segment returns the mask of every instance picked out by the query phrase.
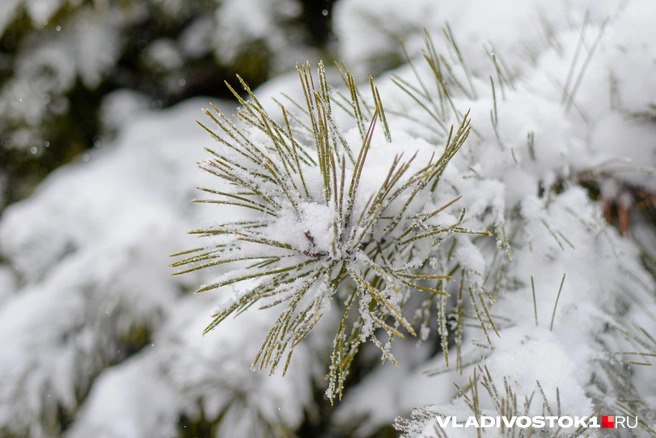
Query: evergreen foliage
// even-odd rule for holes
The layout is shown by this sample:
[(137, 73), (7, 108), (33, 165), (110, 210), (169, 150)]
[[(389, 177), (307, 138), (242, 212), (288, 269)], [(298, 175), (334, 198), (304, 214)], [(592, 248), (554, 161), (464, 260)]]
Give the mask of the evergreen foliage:
[[(234, 123), (215, 107), (205, 112), (221, 131), (216, 132), (201, 124), (221, 146), (220, 151), (208, 150), (213, 157), (201, 164), (201, 168), (222, 180), (229, 191), (201, 188), (214, 197), (196, 202), (235, 206), (256, 212), (245, 221), (229, 222), (191, 231), (201, 237), (220, 238), (211, 245), (179, 254), (185, 257), (173, 267), (192, 265), (178, 274), (230, 263), (244, 265), (221, 276), (219, 281), (201, 287), (197, 292), (204, 292), (247, 281), (258, 280), (255, 284), (236, 294), (215, 316), (205, 331), (212, 330), (229, 316), (258, 303), (261, 309), (286, 304), (253, 362), (254, 367), (274, 371), (282, 360), (284, 374), (294, 349), (317, 323), (332, 301), (337, 300), (342, 311), (341, 321), (334, 338), (328, 392), (330, 400), (341, 396), (350, 365), (363, 342), (373, 340), (387, 360), (397, 363), (389, 348), (394, 337), (404, 338), (401, 329), (416, 337), (415, 330), (403, 314), (402, 307), (411, 291), (432, 295), (448, 295), (434, 285), (451, 276), (437, 273), (429, 262), (430, 249), (454, 233), (475, 233), (462, 227), (463, 212), (455, 223), (444, 225), (437, 216), (458, 199), (433, 209), (430, 193), (438, 189), (440, 177), (449, 161), (464, 143), (471, 130), (467, 113), (456, 130), (452, 127), (440, 155), (423, 162), (424, 157), (400, 153), (393, 158), (391, 166), (373, 180), (384, 176), (376, 190), (372, 190), (372, 177), (364, 185), (362, 179), (368, 164), (367, 157), (378, 152), (373, 140), (378, 116), (382, 121), (387, 143), (392, 141), (379, 91), (371, 82), (372, 97), (366, 102), (348, 70), (342, 70), (347, 96), (329, 87), (324, 66), (320, 63), (316, 78), (308, 66), (298, 66), (305, 107), (292, 100), (293, 112), (280, 105), (282, 123), (277, 122), (265, 109), (246, 84), (241, 81), (251, 100), (245, 101), (233, 90), (242, 107), (237, 114), (239, 121)], [(356, 120), (360, 144), (350, 144), (336, 122), (333, 108), (339, 106)], [(377, 329), (387, 334), (386, 346), (378, 338)], [(315, 237), (313, 229), (327, 235)], [(486, 230), (477, 234), (490, 235)]]
[[(222, 87), (229, 69), (207, 79), (215, 96), (219, 86), (240, 103), (215, 101), (198, 128), (193, 122), (205, 100), (193, 100), (169, 109), (146, 110), (136, 90), (154, 97), (132, 82), (101, 105), (102, 121), (121, 134), (107, 146), (47, 178), (31, 196), (2, 212), (0, 229), (0, 436), (203, 436), (396, 436), (471, 436), (476, 430), (441, 430), (435, 415), (638, 415), (637, 436), (654, 436), (656, 325), (653, 204), (656, 181), (653, 63), (656, 37), (651, 0), (558, 1), (545, 8), (540, 0), (439, 2), (432, 0), (339, 0), (335, 20), (340, 55), (350, 67), (304, 64), (256, 89), (248, 72)], [(288, 67), (293, 56), (271, 57), (267, 50), (291, 35), (264, 31), (268, 18), (298, 11), (248, 8), (249, 2), (221, 2), (223, 14), (198, 17), (211, 31), (190, 15), (171, 13), (185, 1), (166, 0), (146, 17), (172, 16), (173, 27), (163, 26), (166, 35), (137, 35), (149, 42), (134, 60), (154, 90), (172, 91), (163, 106), (178, 100), (178, 73), (239, 64), (240, 50), (211, 51), (204, 42), (183, 37), (191, 27), (236, 49), (256, 47), (257, 58)], [(55, 47), (73, 47), (69, 25), (92, 3), (45, 0), (65, 7), (44, 28)], [(59, 70), (87, 90), (95, 72), (74, 62)], [(560, 436), (567, 431), (514, 429), (484, 430), (487, 436)], [(393, 65), (401, 66), (362, 83), (354, 77)], [(123, 42), (128, 30), (151, 28), (138, 20), (116, 31)], [(187, 48), (209, 49), (196, 59)], [(3, 85), (5, 91), (16, 87), (17, 75)], [(193, 206), (194, 185), (203, 193)], [(147, 3), (119, 3), (124, 10)], [(21, 13), (18, 22), (37, 27)], [(29, 50), (19, 56), (30, 65)]]
[[(239, 1), (191, 0), (85, 1), (59, 0), (8, 0), (0, 11), (0, 126), (0, 175), (12, 181), (11, 185), (3, 185), (5, 202), (0, 196), (0, 206), (25, 197), (48, 172), (108, 140), (116, 133), (116, 123), (128, 113), (139, 109), (167, 107), (190, 97), (201, 95), (227, 96), (221, 79), (232, 78), (237, 71), (252, 84), (258, 85), (293, 61), (288, 58), (292, 46), (300, 53), (312, 53), (324, 41), (320, 35), (310, 35), (306, 21), (322, 22), (311, 14), (304, 14), (305, 3), (295, 0), (278, 0), (264, 4)], [(250, 9), (258, 13), (246, 18), (244, 11)], [(257, 26), (247, 25), (256, 20)]]

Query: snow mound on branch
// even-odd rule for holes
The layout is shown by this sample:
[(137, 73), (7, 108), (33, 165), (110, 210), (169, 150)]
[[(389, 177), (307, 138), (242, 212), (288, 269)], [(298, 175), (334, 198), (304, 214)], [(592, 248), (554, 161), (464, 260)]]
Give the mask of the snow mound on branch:
[(116, 367), (110, 369), (101, 375), (95, 383), (93, 392), (79, 414), (79, 418), (73, 425), (67, 436), (83, 438), (91, 436), (109, 438), (113, 437), (134, 438), (149, 436), (175, 436), (181, 402), (177, 393), (160, 378), (160, 372), (152, 356), (146, 353), (137, 356)]
[[(495, 295), (492, 311), (497, 329), (466, 328), (462, 351), (465, 378), (487, 367), (498, 389), (507, 381), (521, 400), (537, 390), (538, 380), (544, 392), (532, 408), (540, 413), (544, 403), (556, 407), (558, 392), (563, 411), (575, 415), (588, 415), (601, 403), (611, 407), (628, 392), (647, 394), (642, 388), (653, 387), (640, 371), (625, 373), (620, 360), (614, 354), (619, 351), (635, 352), (640, 330), (653, 331), (654, 282), (641, 264), (639, 247), (606, 224), (601, 209), (579, 185), (579, 176), (593, 175), (601, 184), (602, 198), (632, 202), (625, 186), (633, 185), (654, 191), (655, 133), (650, 111), (654, 93), (644, 75), (654, 73), (652, 28), (643, 17), (656, 12), (651, 2), (557, 2), (546, 12), (535, 2), (501, 2), (489, 7), (473, 0), (450, 10), (449, 5), (416, 1), (414, 10), (407, 3), (383, 2), (381, 9), (367, 7), (359, 0), (347, 0), (339, 3), (336, 24), (345, 56), (360, 69), (380, 68), (376, 60), (397, 51), (396, 38), (403, 37), (415, 67), (403, 66), (385, 77), (397, 76), (396, 82), (417, 84), (418, 93), (436, 94), (433, 73), (416, 55), (422, 48), (422, 27), (431, 30), (436, 49), (452, 67), (453, 105), (461, 114), (470, 109), (474, 132), (446, 171), (441, 184), (444, 197), (463, 195), (458, 205), (468, 209), (467, 227), (496, 229), (500, 248), (492, 248), (461, 235), (454, 257), (480, 274), (469, 277), (468, 284), (481, 284)], [(400, 130), (419, 132), (428, 139), (440, 129), (426, 111), (395, 84), (385, 80), (379, 84), (392, 132)], [(360, 403), (358, 413), (368, 420), (363, 429), (372, 430), (385, 424), (392, 412), (404, 415), (408, 405), (396, 398), (381, 397), (381, 405)], [(438, 392), (427, 412), (471, 414), (462, 398)], [(404, 432), (411, 436), (434, 436), (433, 422), (419, 409)], [(451, 366), (446, 368), (441, 357), (426, 360), (441, 372), (435, 384), (436, 390), (445, 375), (455, 383), (464, 377)], [(376, 391), (369, 384), (348, 393), (344, 406), (351, 406)], [(448, 21), (466, 66), (466, 71), (441, 30)], [(482, 44), (493, 46), (496, 58), (506, 63), (500, 74)], [(484, 395), (480, 409), (494, 411), (494, 402)], [(543, 19), (548, 24), (549, 36), (533, 25)], [(476, 328), (477, 309), (468, 308)], [(398, 379), (412, 381), (404, 372), (397, 373)], [(427, 404), (422, 394), (418, 396), (416, 405)], [(495, 97), (491, 91), (490, 78), (495, 82)], [(589, 20), (580, 30), (587, 9)], [(612, 383), (621, 374), (624, 384)], [(481, 24), (489, 19), (497, 24)], [(509, 254), (499, 253), (505, 246)]]
[(193, 296), (178, 301), (166, 326), (159, 331), (153, 344), (135, 357), (103, 374), (95, 386), (70, 433), (70, 437), (105, 436), (138, 437), (147, 435), (172, 436), (179, 430), (181, 417), (189, 419), (205, 418), (210, 422), (222, 418), (216, 429), (216, 436), (237, 434), (245, 436), (282, 436), (300, 425), (305, 407), (311, 402), (313, 373), (309, 348), (305, 347), (298, 352), (298, 363), (292, 366), (285, 378), (279, 375), (269, 376), (251, 371), (248, 366), (259, 345), (251, 340), (263, 338), (272, 320), (264, 312), (248, 311), (239, 318), (227, 321), (220, 331), (215, 331), (204, 337), (199, 336), (207, 322), (206, 309), (217, 299), (209, 296), (203, 297)]
[[(536, 58), (547, 45), (552, 36), (568, 28), (569, 23), (580, 23), (587, 10), (592, 20), (598, 20), (615, 11), (622, 3), (618, 0), (593, 1), (589, 0), (559, 1), (551, 2), (547, 8), (540, 0), (503, 0), (492, 3), (482, 0), (467, 0), (456, 2), (439, 2), (432, 0), (408, 0), (401, 3), (394, 0), (377, 1), (375, 8), (366, 0), (343, 0), (335, 5), (336, 32), (339, 37), (340, 54), (348, 64), (368, 74), (372, 69), (389, 68), (389, 61), (404, 62), (404, 55), (400, 44), (401, 40), (412, 58), (424, 47), (422, 31), (426, 29), (435, 36), (440, 35), (446, 25), (450, 26), (463, 57), (474, 72), (484, 69), (488, 61), (486, 50), (490, 53), (499, 52), (512, 72), (520, 68), (526, 58)], [(449, 47), (446, 43), (439, 50)]]
[(76, 112), (76, 90), (102, 94), (117, 85), (147, 90), (152, 96), (153, 107), (162, 105), (162, 101), (174, 101), (185, 93), (188, 80), (204, 73), (194, 71), (204, 57), (213, 58), (218, 72), (228, 70), (240, 56), (261, 56), (256, 65), (245, 66), (267, 75), (308, 56), (309, 51), (297, 21), (302, 11), (295, 0), (279, 0), (263, 3), (240, 0), (213, 1), (145, 0), (134, 2), (92, 2), (75, 0), (3, 0), (0, 9), (0, 37), (6, 36), (17, 47), (3, 54), (2, 68), (8, 72), (0, 85), (0, 130), (3, 136), (2, 149), (18, 149), (38, 156), (58, 134), (58, 122)]
[[(260, 434), (275, 424), (280, 435), (299, 426), (306, 405), (311, 402), (311, 387), (318, 371), (308, 344), (297, 352), (298, 365), (292, 366), (286, 379), (253, 373), (248, 366), (267, 327), (272, 321), (261, 312), (249, 312), (238, 320), (227, 322), (225, 330), (202, 337), (202, 331), (222, 295), (181, 297), (182, 292), (201, 281), (199, 276), (172, 277), (168, 255), (195, 243), (183, 233), (195, 223), (215, 220), (216, 210), (194, 209), (190, 201), (195, 194), (194, 186), (203, 184), (204, 177), (196, 168), (193, 158), (203, 155), (204, 134), (194, 122), (206, 100), (192, 100), (164, 112), (135, 112), (114, 143), (104, 146), (85, 158), (52, 174), (30, 198), (7, 209), (0, 221), (0, 250), (9, 264), (0, 271), (3, 288), (0, 306), (0, 339), (4, 345), (0, 354), (0, 433), (51, 435), (60, 434), (58, 416), (62, 410), (73, 419), (70, 436), (174, 436), (183, 416), (193, 423), (206, 415), (211, 422), (222, 415), (221, 430)], [(230, 207), (223, 206), (219, 214), (236, 218)], [(120, 363), (140, 349), (144, 349), (130, 360)], [(228, 113), (232, 107), (219, 103)]]
[(165, 320), (183, 285), (179, 279), (170, 277), (167, 255), (183, 245), (184, 239), (179, 238), (192, 214), (187, 206), (191, 195), (187, 182), (198, 177), (187, 158), (197, 150), (193, 140), (198, 131), (192, 122), (201, 102), (191, 102), (160, 115), (146, 114), (126, 128), (115, 144), (96, 151), (89, 158), (55, 172), (32, 197), (7, 209), (0, 222), (0, 250), (18, 277), (10, 297), (0, 305), (0, 337), (4, 345), (0, 357), (0, 430), (17, 433), (52, 433), (46, 428), (56, 427), (58, 407), (74, 413), (95, 376), (113, 362), (124, 359), (131, 349), (140, 348), (152, 332)]

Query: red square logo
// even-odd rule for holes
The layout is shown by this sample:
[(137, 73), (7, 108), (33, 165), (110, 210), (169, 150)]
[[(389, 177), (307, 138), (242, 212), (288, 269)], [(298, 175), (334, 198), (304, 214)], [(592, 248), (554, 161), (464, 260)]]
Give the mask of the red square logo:
[(615, 420), (614, 416), (602, 416), (602, 420), (601, 422), (602, 428), (614, 428), (615, 426)]

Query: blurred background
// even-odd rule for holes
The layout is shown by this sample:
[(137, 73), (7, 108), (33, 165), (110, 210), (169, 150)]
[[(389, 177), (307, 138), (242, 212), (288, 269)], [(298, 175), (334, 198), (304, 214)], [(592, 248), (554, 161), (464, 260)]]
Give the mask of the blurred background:
[(330, 24), (333, 0), (274, 0), (265, 2), (220, 0), (6, 0), (0, 8), (0, 174), (2, 178), (0, 205), (6, 205), (27, 196), (38, 182), (54, 169), (90, 149), (99, 146), (111, 139), (121, 121), (130, 111), (139, 108), (164, 108), (194, 96), (230, 97), (223, 80), (235, 81), (236, 72), (254, 87), (298, 62), (323, 56), (330, 58), (331, 35)]
[(267, 325), (246, 322), (212, 341), (199, 335), (215, 303), (214, 299), (187, 300), (199, 278), (172, 278), (167, 254), (188, 248), (184, 234), (198, 219), (190, 203), (198, 177), (194, 158), (200, 159), (208, 139), (194, 122), (211, 100), (231, 112), (236, 102), (223, 81), (238, 88), (237, 73), (254, 88), (279, 74), (292, 72), (295, 62), (331, 60), (334, 43), (331, 31), (333, 0), (1, 0), (0, 11), (0, 243), (0, 436), (101, 436), (124, 437), (199, 436), (282, 436), (307, 423), (303, 411), (312, 394), (316, 366), (287, 387), (248, 371), (254, 348), (243, 348), (243, 336), (260, 338)]

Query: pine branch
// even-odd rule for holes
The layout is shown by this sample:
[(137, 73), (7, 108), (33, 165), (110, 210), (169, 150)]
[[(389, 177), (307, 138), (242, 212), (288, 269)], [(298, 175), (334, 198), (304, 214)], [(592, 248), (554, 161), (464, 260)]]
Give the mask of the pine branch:
[[(448, 226), (439, 225), (436, 218), (457, 199), (446, 205), (431, 207), (430, 199), (447, 164), (462, 146), (471, 131), (468, 113), (461, 115), (458, 128), (451, 127), (441, 155), (429, 157), (421, 164), (417, 153), (406, 158), (402, 152), (396, 155), (385, 173), (372, 175), (367, 171), (372, 150), (378, 147), (377, 122), (382, 120), (385, 142), (391, 142), (392, 135), (378, 89), (370, 79), (371, 99), (365, 99), (345, 66), (340, 68), (347, 94), (340, 93), (329, 85), (323, 65), (319, 64), (316, 75), (307, 64), (296, 66), (304, 100), (287, 107), (279, 102), (280, 116), (269, 114), (243, 79), (238, 78), (250, 99), (243, 99), (232, 87), (228, 86), (242, 106), (233, 122), (215, 107), (205, 111), (218, 131), (198, 122), (223, 148), (208, 151), (212, 155), (199, 166), (219, 180), (221, 189), (201, 188), (209, 198), (197, 202), (237, 207), (248, 213), (253, 220), (222, 223), (190, 232), (212, 240), (212, 245), (180, 254), (181, 259), (172, 264), (179, 274), (225, 265), (232, 266), (218, 281), (200, 287), (197, 292), (204, 292), (232, 285), (245, 285), (233, 301), (215, 313), (205, 332), (212, 330), (230, 315), (238, 314), (256, 303), (263, 309), (284, 306), (252, 363), (255, 368), (273, 373), (280, 366), (286, 371), (295, 347), (313, 330), (330, 303), (336, 301), (343, 314), (335, 335), (327, 394), (331, 401), (340, 397), (353, 359), (364, 342), (371, 341), (381, 349), (384, 359), (396, 362), (389, 349), (378, 340), (376, 332), (386, 333), (390, 339), (404, 337), (403, 331), (415, 336), (415, 330), (404, 314), (403, 305), (409, 293), (424, 294), (426, 299), (447, 294), (443, 289), (428, 286), (426, 282), (450, 277), (431, 271), (423, 260), (408, 267), (407, 254), (420, 253), (419, 249), (434, 246), (444, 237), (456, 233), (475, 233), (462, 227), (463, 213), (455, 224)], [(360, 134), (361, 144), (349, 144), (334, 118), (334, 110), (344, 107)], [(312, 234), (312, 221), (319, 221), (325, 226), (321, 236)]]

